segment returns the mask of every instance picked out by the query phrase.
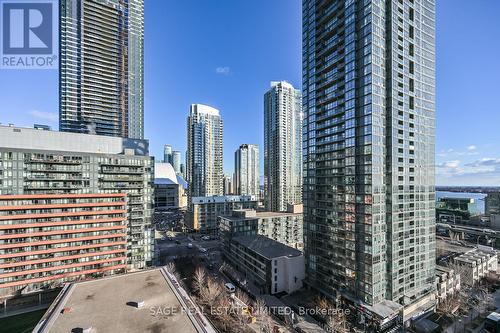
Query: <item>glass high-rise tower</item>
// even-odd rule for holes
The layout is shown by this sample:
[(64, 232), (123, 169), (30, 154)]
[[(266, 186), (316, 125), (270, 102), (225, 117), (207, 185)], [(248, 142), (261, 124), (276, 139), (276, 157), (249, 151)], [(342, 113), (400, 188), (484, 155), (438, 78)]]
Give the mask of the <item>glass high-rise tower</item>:
[(242, 144), (235, 152), (235, 192), (239, 195), (251, 195), (258, 196), (260, 192), (259, 149), (257, 145), (251, 144)]
[(172, 164), (172, 146), (170, 145), (164, 145), (164, 163), (168, 163)]
[(59, 74), (60, 120), (59, 126), (61, 131), (85, 133), (132, 138), (144, 138), (144, 0), (60, 0), (60, 70)]
[(301, 92), (285, 81), (271, 82), (271, 88), (264, 94), (264, 166), (265, 206), (268, 211), (287, 211), (287, 204), (296, 204), (302, 202), (302, 132)]
[(309, 284), (328, 295), (339, 295), (362, 304), (376, 313), (382, 303), (402, 306), (405, 321), (414, 311), (424, 311), (433, 304), (435, 269), (435, 220), (434, 213), (435, 191), (434, 168), (435, 118), (435, 0), (303, 0), (303, 101), (304, 123), (303, 131), (304, 173), (305, 254)]
[(188, 146), (186, 164), (187, 162), (187, 176), (189, 200), (193, 197), (204, 196), (223, 195), (223, 122), (218, 110), (212, 107), (200, 104), (191, 104), (190, 111), (187, 121), (187, 140)]
[(172, 154), (172, 165), (176, 174), (181, 174), (181, 152), (179, 151), (173, 151)]

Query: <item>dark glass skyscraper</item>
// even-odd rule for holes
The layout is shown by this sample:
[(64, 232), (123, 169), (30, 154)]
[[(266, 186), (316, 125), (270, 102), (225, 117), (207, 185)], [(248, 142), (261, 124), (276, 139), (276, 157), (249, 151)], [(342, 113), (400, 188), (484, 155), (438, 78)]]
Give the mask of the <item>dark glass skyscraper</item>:
[(259, 146), (252, 144), (242, 144), (235, 152), (234, 192), (239, 195), (251, 195), (258, 196), (260, 192), (260, 181)]
[(287, 204), (297, 204), (302, 202), (302, 150), (301, 143), (302, 133), (301, 92), (286, 81), (271, 82), (271, 86), (264, 96), (264, 178), (265, 208), (270, 211), (287, 211)]
[(60, 130), (64, 131), (134, 138), (144, 138), (144, 71), (143, 65), (144, 41), (144, 0), (60, 0)]
[(404, 319), (433, 305), (435, 269), (434, 163), (435, 120), (435, 0), (303, 0), (303, 101), (304, 123), (303, 131), (304, 175), (305, 250), (309, 285), (333, 297), (338, 294), (376, 313), (380, 310), (381, 304), (400, 305)]

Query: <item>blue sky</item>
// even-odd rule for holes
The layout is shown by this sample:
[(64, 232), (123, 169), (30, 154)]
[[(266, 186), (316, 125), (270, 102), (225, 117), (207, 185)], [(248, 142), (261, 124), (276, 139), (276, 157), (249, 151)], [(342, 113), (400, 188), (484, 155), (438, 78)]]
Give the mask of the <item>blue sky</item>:
[[(161, 159), (163, 144), (167, 143), (184, 153), (186, 145), (186, 118), (190, 103), (204, 103), (220, 109), (224, 122), (224, 157), (225, 171), (232, 172), (234, 151), (242, 143), (256, 143), (263, 149), (263, 95), (272, 80), (286, 80), (299, 88), (301, 81), (301, 0), (262, 0), (244, 1), (222, 0), (145, 1), (145, 98), (146, 136), (150, 141), (152, 154)], [(500, 70), (498, 37), (500, 33), (500, 0), (437, 0), (437, 130), (436, 157), (438, 185), (500, 185), (500, 103), (495, 99), (500, 93)], [(36, 123), (45, 123), (57, 128), (58, 92), (57, 70), (0, 70), (0, 122), (26, 126)]]

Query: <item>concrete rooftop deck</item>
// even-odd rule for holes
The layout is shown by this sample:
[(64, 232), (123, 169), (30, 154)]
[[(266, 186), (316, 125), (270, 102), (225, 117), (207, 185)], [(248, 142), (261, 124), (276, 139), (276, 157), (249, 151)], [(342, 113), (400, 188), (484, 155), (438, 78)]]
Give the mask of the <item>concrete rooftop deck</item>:
[[(83, 329), (91, 327), (91, 332), (197, 332), (186, 312), (182, 311), (182, 307), (172, 290), (159, 270), (155, 269), (146, 271), (122, 275), (74, 284), (66, 297), (62, 297), (57, 305), (53, 310), (53, 314), (48, 318), (49, 322), (43, 332), (59, 333), (79, 332)], [(139, 308), (126, 304), (132, 301), (144, 301), (144, 305)], [(173, 309), (174, 314), (165, 314)], [(62, 309), (70, 310), (62, 313)]]

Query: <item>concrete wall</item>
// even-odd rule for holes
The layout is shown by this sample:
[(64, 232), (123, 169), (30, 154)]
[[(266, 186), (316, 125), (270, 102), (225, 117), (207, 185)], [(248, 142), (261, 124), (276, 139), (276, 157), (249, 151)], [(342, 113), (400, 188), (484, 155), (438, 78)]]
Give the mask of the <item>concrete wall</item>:
[[(280, 257), (272, 260), (271, 281), (272, 288), (271, 292), (272, 294), (281, 292), (285, 292), (289, 294), (301, 288), (302, 288), (305, 277), (305, 264), (304, 255), (292, 257)], [(275, 284), (277, 285), (277, 289), (275, 289)]]

